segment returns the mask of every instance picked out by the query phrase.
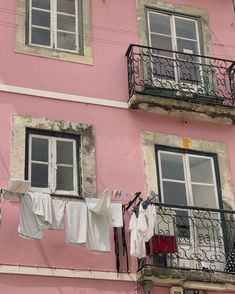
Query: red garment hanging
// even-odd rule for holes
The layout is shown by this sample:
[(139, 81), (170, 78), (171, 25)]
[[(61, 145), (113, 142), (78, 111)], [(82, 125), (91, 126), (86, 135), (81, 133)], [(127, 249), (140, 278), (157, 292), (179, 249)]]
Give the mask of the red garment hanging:
[(162, 254), (173, 253), (177, 252), (176, 236), (170, 236), (154, 235), (149, 241), (145, 243), (147, 256), (148, 255), (153, 254)]

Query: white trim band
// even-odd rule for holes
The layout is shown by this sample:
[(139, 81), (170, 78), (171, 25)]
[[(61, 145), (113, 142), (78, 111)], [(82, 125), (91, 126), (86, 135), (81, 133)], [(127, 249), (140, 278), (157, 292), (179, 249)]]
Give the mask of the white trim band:
[(87, 270), (80, 270), (52, 268), (31, 267), (10, 265), (0, 265), (0, 274), (11, 274), (30, 275), (43, 276), (56, 277), (79, 278), (84, 279), (107, 280), (115, 281), (136, 282), (137, 280), (136, 274), (132, 273), (133, 274), (121, 273), (117, 274), (116, 272), (110, 272)]
[(88, 97), (84, 96), (79, 96), (71, 94), (62, 93), (49, 91), (40, 90), (36, 89), (20, 87), (2, 84), (0, 84), (0, 91), (24, 95), (46, 98), (61, 100), (74, 102), (90, 104), (105, 106), (107, 106), (117, 108), (128, 109), (128, 104), (125, 102), (118, 101), (105, 99)]

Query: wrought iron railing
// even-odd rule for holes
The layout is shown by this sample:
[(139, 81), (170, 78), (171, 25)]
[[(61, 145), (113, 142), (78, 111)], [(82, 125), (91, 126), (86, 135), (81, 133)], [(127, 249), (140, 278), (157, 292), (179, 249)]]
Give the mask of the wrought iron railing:
[(155, 224), (155, 235), (146, 245), (146, 249), (147, 257), (143, 259), (139, 260), (139, 269), (146, 266), (201, 270), (210, 271), (215, 271), (231, 273), (235, 273), (235, 250), (234, 246), (235, 238), (235, 211), (203, 208), (187, 206), (172, 205), (156, 203), (157, 216)]
[(169, 97), (184, 100), (195, 103), (218, 105), (233, 107), (235, 106), (235, 62), (228, 60), (199, 55), (195, 55), (183, 52), (179, 52), (154, 48), (145, 46), (134, 45), (130, 45), (126, 53), (128, 66), (128, 76), (129, 96), (130, 98), (135, 94), (151, 95), (163, 97)]

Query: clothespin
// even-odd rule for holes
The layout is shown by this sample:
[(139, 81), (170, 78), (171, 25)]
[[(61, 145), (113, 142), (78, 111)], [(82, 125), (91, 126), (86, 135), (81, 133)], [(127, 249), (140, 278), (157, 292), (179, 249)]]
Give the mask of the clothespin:
[(121, 190), (117, 190), (115, 196), (117, 197), (115, 198), (120, 198), (121, 196)]

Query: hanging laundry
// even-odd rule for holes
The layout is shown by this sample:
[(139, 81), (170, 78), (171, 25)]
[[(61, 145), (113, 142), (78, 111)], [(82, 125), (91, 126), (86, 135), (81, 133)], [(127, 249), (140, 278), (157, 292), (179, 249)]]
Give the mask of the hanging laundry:
[(110, 246), (109, 225), (110, 227), (111, 222), (110, 201), (109, 190), (105, 189), (101, 198), (102, 199), (92, 198), (86, 198), (86, 202), (88, 209), (88, 218), (87, 241), (87, 247), (93, 251), (102, 252), (107, 252), (111, 251)]
[(20, 236), (26, 238), (41, 239), (43, 235), (42, 229), (39, 225), (35, 214), (33, 211), (33, 206), (32, 199), (30, 195), (31, 194), (25, 194), (21, 199), (21, 203), (20, 218), (18, 230)]
[(139, 211), (137, 229), (140, 235), (141, 235), (141, 239), (142, 239), (146, 242), (150, 240), (150, 239), (154, 234), (154, 230), (156, 219), (156, 207), (153, 205), (148, 205), (145, 209), (143, 205), (144, 203), (145, 202), (141, 202), (139, 206)]
[(118, 233), (118, 228), (116, 227), (114, 227), (114, 246), (115, 250), (116, 264), (116, 269), (118, 274), (120, 271), (120, 265), (119, 252), (119, 248)]
[(29, 194), (32, 200), (33, 210), (34, 214), (35, 213), (38, 224), (41, 228), (49, 228), (52, 223), (52, 215), (51, 202), (51, 198), (50, 194), (35, 192), (30, 192)]
[(124, 215), (126, 210), (125, 209), (125, 205), (122, 205), (123, 221), (123, 227), (121, 229), (122, 235), (121, 233), (122, 237), (122, 253), (124, 257), (125, 255), (126, 259), (126, 270), (129, 274), (129, 260), (127, 244), (126, 239), (126, 235), (125, 222)]
[(147, 224), (146, 237), (146, 241), (148, 241), (152, 238), (154, 234), (154, 230), (157, 217), (156, 206), (154, 205), (149, 205), (146, 209), (145, 213), (146, 217)]
[(83, 244), (87, 243), (87, 207), (84, 201), (69, 201), (66, 206), (66, 223), (65, 227), (66, 237), (66, 241), (71, 244)]
[(51, 201), (52, 218), (52, 222), (49, 228), (52, 229), (59, 229), (59, 230), (64, 228), (64, 219), (65, 205), (65, 201), (62, 199), (58, 199), (52, 198)]
[[(138, 220), (135, 213), (133, 213), (130, 220), (129, 227), (129, 231), (131, 232), (130, 243), (130, 255), (135, 257), (142, 258), (146, 256), (145, 249), (145, 242), (141, 237), (141, 236), (138, 231)], [(140, 229), (140, 226), (139, 227)]]
[(173, 253), (177, 252), (176, 236), (166, 236), (154, 235), (146, 244), (146, 251), (147, 255), (158, 254), (162, 254)]
[(111, 226), (116, 227), (123, 227), (123, 219), (122, 208), (122, 204), (120, 203), (112, 203), (110, 204), (111, 212), (111, 219), (112, 223)]

